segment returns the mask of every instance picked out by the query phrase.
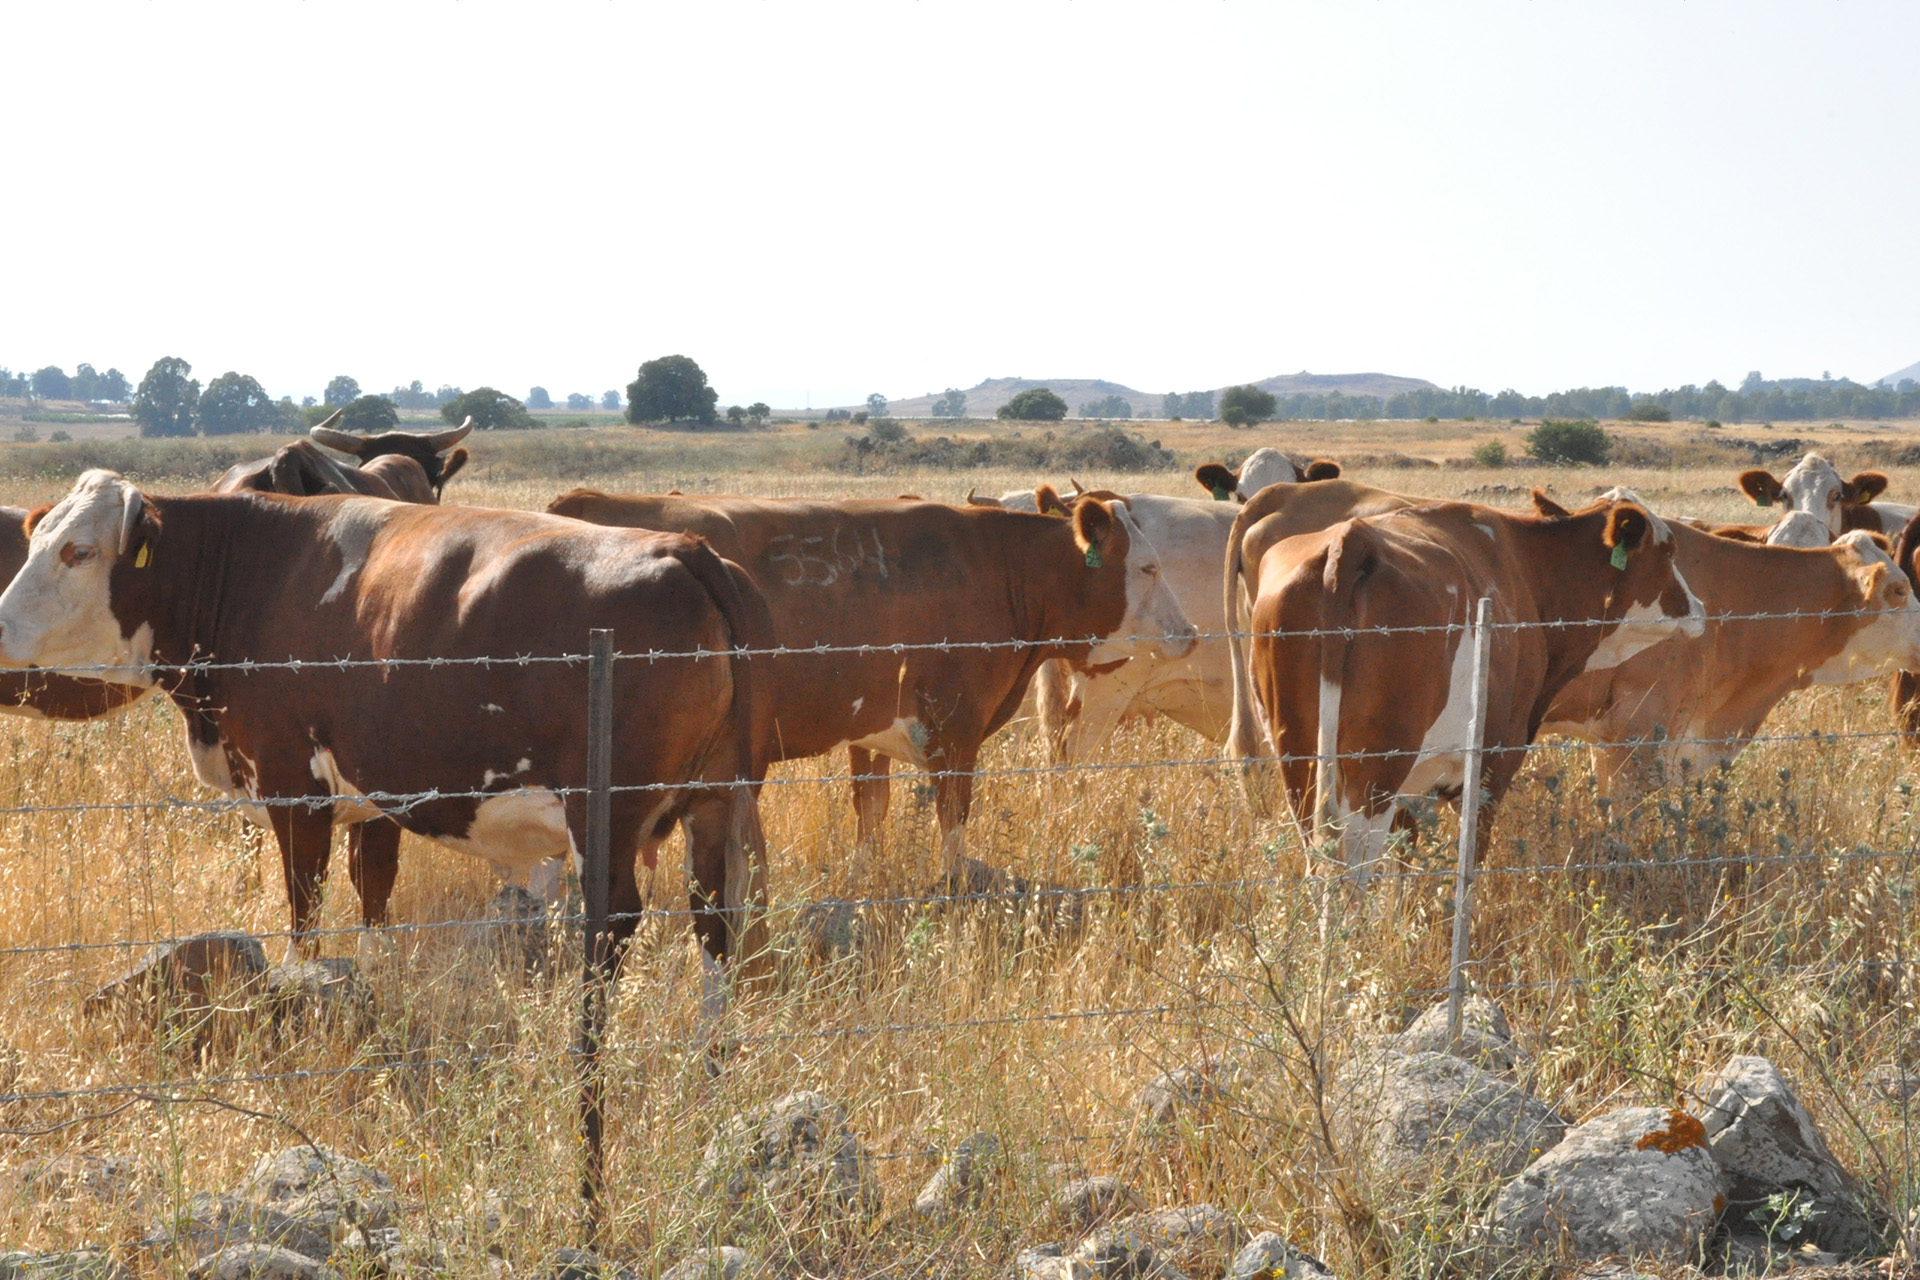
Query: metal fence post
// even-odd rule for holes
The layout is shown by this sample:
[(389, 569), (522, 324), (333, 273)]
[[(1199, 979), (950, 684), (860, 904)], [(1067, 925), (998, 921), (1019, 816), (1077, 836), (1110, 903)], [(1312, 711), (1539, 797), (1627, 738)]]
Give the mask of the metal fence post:
[(579, 1105), (586, 1163), (581, 1184), (587, 1245), (596, 1246), (603, 1229), (606, 1179), (603, 1140), (603, 1087), (598, 1063), (607, 1014), (608, 911), (610, 892), (610, 829), (613, 632), (608, 629), (592, 629), (589, 634), (588, 661), (586, 837), (580, 867), (583, 908), (583, 947), (582, 1000), (578, 1047), (580, 1067)]
[(1477, 603), (1473, 639), (1473, 669), (1461, 804), (1461, 825), (1453, 909), (1453, 928), (1448, 997), (1448, 1045), (1456, 1045), (1460, 1036), (1471, 925), (1472, 885), (1475, 869), (1484, 745), (1490, 648), (1490, 598), (1484, 596)]

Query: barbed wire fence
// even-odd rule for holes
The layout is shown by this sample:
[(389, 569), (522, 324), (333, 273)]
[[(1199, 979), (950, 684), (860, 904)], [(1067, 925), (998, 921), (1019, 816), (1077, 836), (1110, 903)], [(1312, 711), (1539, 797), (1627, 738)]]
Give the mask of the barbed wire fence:
[[(557, 797), (584, 797), (588, 823), (577, 855), (580, 910), (548, 911), (544, 924), (580, 934), (580, 995), (571, 1055), (576, 1064), (583, 1165), (580, 1188), (589, 1240), (599, 1233), (606, 1194), (604, 1059), (629, 1047), (607, 1044), (609, 939), (612, 925), (653, 921), (669, 926), (700, 914), (691, 908), (651, 907), (637, 917), (610, 916), (610, 805), (622, 793), (753, 786), (764, 796), (792, 786), (888, 781), (889, 775), (830, 771), (770, 777), (762, 781), (613, 783), (613, 687), (621, 663), (977, 652), (1102, 642), (1011, 640), (946, 641), (619, 652), (610, 632), (594, 631), (584, 653), (469, 656), (205, 661), (132, 667), (100, 664), (44, 669), (44, 674), (148, 682), (222, 671), (238, 675), (366, 672), (379, 678), (404, 670), (508, 669), (563, 665), (586, 671), (588, 764), (581, 785), (545, 788)], [(1196, 641), (1451, 634), (1472, 645), (1471, 697), (1465, 739), (1445, 749), (1463, 759), (1462, 816), (1452, 869), (1405, 866), (1390, 873), (1395, 884), (1450, 883), (1451, 944), (1445, 984), (1400, 989), (1403, 1000), (1445, 998), (1448, 1040), (1458, 1043), (1467, 995), (1578, 990), (1594, 981), (1574, 974), (1503, 981), (1472, 978), (1474, 889), (1489, 879), (1649, 871), (1664, 874), (1895, 861), (1909, 867), (1920, 851), (1904, 848), (1743, 853), (1482, 866), (1479, 844), (1491, 639), (1499, 630), (1611, 628), (1609, 620), (1494, 621), (1483, 598), (1472, 622), (1273, 632), (1198, 633)], [(836, 901), (857, 912), (994, 905), (1036, 915), (1066, 909), (1083, 914), (1096, 903), (1208, 894), (1254, 895), (1279, 889), (1331, 896), (1352, 884), (1356, 867), (1315, 868), (1333, 852), (1316, 815), (1305, 816), (1307, 870), (1292, 874), (1074, 887), (1018, 884), (944, 892), (881, 895)], [(552, 1065), (544, 1056), (492, 1051), (275, 1071), (203, 1075), (189, 1081), (144, 1079), (36, 1089), (0, 1088), (0, 1105), (181, 1099), (186, 1084), (200, 1097), (231, 1086), (276, 1086), (497, 1064)], [(1197, 997), (1182, 1002), (1013, 1013), (964, 1019), (926, 1018), (753, 1032), (735, 1038), (737, 1044), (869, 1039), (1039, 1024), (1066, 1025), (1193, 1015), (1228, 1007)], [(1247, 761), (1217, 752), (1156, 759), (1058, 762), (955, 770), (921, 767), (891, 775), (910, 784), (958, 776), (1010, 780), (1295, 764), (1323, 770), (1345, 761), (1419, 756), (1423, 749), (1385, 748)], [(337, 804), (335, 795), (198, 797), (165, 794), (147, 800), (0, 805), (0, 817), (121, 811), (216, 814), (290, 807), (320, 810)], [(1897, 729), (1688, 737), (1659, 735), (1612, 742), (1547, 741), (1499, 750), (1532, 752), (1662, 748), (1906, 741), (1910, 733)], [(497, 798), (504, 788), (355, 792), (354, 800), (401, 819), (432, 801)], [(0, 947), (0, 958), (156, 950), (181, 938), (125, 938)], [(1877, 610), (1716, 614), (1705, 622), (1838, 621)], [(518, 926), (517, 920), (400, 922), (382, 931), (417, 934)], [(362, 928), (315, 928), (304, 932), (262, 931), (255, 938), (319, 944), (330, 938), (365, 935)], [(1859, 966), (1811, 965), (1782, 970), (1809, 981), (1858, 974)], [(927, 1148), (873, 1153), (880, 1162), (935, 1157)], [(1113, 1135), (1061, 1134), (1055, 1141), (1091, 1144)], [(52, 1130), (0, 1129), (17, 1137)], [(90, 1112), (55, 1129), (99, 1118)], [(1230, 1007), (1252, 1013), (1250, 1000)]]

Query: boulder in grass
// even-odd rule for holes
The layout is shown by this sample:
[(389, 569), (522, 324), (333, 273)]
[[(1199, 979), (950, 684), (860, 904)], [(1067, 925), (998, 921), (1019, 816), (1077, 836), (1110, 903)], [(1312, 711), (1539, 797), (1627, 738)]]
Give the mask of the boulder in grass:
[(1179, 1120), (1198, 1122), (1219, 1115), (1234, 1104), (1243, 1090), (1246, 1073), (1236, 1062), (1220, 1059), (1179, 1067), (1158, 1076), (1143, 1088), (1139, 1098), (1140, 1109), (1148, 1123), (1164, 1125)]
[(310, 1224), (262, 1204), (233, 1195), (196, 1193), (176, 1212), (165, 1214), (142, 1245), (160, 1256), (173, 1256), (189, 1260), (207, 1257), (235, 1244), (258, 1243), (280, 1246), (315, 1257), (326, 1257), (333, 1241), (329, 1223)]
[[(236, 1192), (244, 1201), (279, 1212), (301, 1224), (304, 1239), (319, 1237), (334, 1242), (352, 1228), (367, 1230), (397, 1226), (400, 1203), (392, 1183), (376, 1169), (318, 1146), (301, 1144), (263, 1158)], [(326, 1248), (314, 1256), (327, 1257)]]
[(1518, 1085), (1453, 1055), (1433, 1052), (1405, 1053), (1387, 1049), (1353, 1060), (1335, 1079), (1332, 1111), (1337, 1124), (1372, 1167), (1391, 1179), (1423, 1181), (1437, 1173), (1455, 1179), (1482, 1174), (1496, 1178), (1510, 1176), (1559, 1142), (1567, 1127), (1563, 1118)]
[(879, 1210), (881, 1192), (873, 1162), (847, 1124), (844, 1110), (821, 1093), (806, 1091), (783, 1096), (764, 1111), (732, 1120), (708, 1143), (699, 1168), (697, 1188), (702, 1195), (723, 1194), (730, 1207), (739, 1208), (751, 1198), (763, 1198), (783, 1213), (869, 1219)]
[(1189, 1275), (1218, 1276), (1225, 1272), (1246, 1235), (1228, 1215), (1210, 1203), (1191, 1206), (1136, 1214), (1100, 1228), (1088, 1236), (1073, 1253), (1106, 1276), (1117, 1266), (1146, 1265), (1125, 1260), (1147, 1258), (1160, 1268), (1170, 1268)]
[(1015, 1258), (1011, 1271), (1011, 1280), (1099, 1280), (1096, 1272), (1084, 1262), (1066, 1256), (1063, 1246), (1058, 1243), (1048, 1243), (1021, 1251)]
[(587, 1250), (564, 1247), (555, 1250), (535, 1273), (538, 1280), (639, 1280), (634, 1272)]
[(958, 1211), (978, 1205), (1001, 1148), (997, 1138), (990, 1133), (977, 1133), (962, 1140), (922, 1188), (914, 1201), (913, 1212), (918, 1219), (935, 1224), (946, 1222)]
[(1776, 1237), (1848, 1256), (1865, 1252), (1875, 1244), (1873, 1227), (1856, 1180), (1835, 1159), (1814, 1122), (1779, 1071), (1764, 1057), (1742, 1056), (1734, 1058), (1699, 1091), (1706, 1100), (1698, 1115), (1714, 1158), (1730, 1178), (1728, 1221), (1741, 1220)]
[(343, 957), (313, 960), (289, 960), (269, 969), (263, 978), (275, 1024), (290, 1031), (316, 1024), (346, 1030), (358, 1037), (371, 1031), (373, 1024), (373, 998), (371, 989), (358, 973), (354, 961)]
[(1075, 1227), (1090, 1227), (1109, 1218), (1145, 1211), (1146, 1201), (1118, 1179), (1106, 1174), (1069, 1181), (1059, 1189), (1054, 1198), (1055, 1208), (1062, 1220)]
[(1293, 1246), (1282, 1236), (1272, 1231), (1264, 1231), (1255, 1235), (1235, 1256), (1227, 1272), (1227, 1280), (1335, 1280), (1331, 1268), (1314, 1256)]
[(1409, 1055), (1424, 1052), (1448, 1053), (1496, 1073), (1508, 1073), (1524, 1063), (1525, 1055), (1513, 1036), (1505, 1015), (1500, 1006), (1483, 996), (1473, 995), (1463, 999), (1460, 1036), (1457, 1044), (1448, 1036), (1448, 1003), (1443, 1001), (1425, 1010), (1389, 1042), (1390, 1048)]
[(241, 1003), (260, 984), (269, 968), (264, 948), (257, 938), (240, 931), (215, 931), (155, 944), (141, 962), (86, 997), (83, 1010), (94, 1017), (115, 1010), (160, 1014), (169, 1018), (203, 1018), (215, 1009)]
[(339, 1273), (315, 1258), (284, 1248), (263, 1244), (249, 1243), (230, 1246), (197, 1261), (188, 1271), (189, 1280), (340, 1280)]
[(0, 1253), (0, 1280), (133, 1280), (132, 1274), (102, 1249), (82, 1249), (68, 1252), (32, 1253), (13, 1251)]
[(1570, 1129), (1563, 1140), (1503, 1187), (1496, 1203), (1492, 1225), (1502, 1240), (1520, 1249), (1582, 1261), (1618, 1256), (1683, 1259), (1693, 1255), (1726, 1206), (1726, 1179), (1710, 1152), (1702, 1122), (1684, 1112), (1639, 1106), (1607, 1114)]
[(752, 1280), (758, 1271), (750, 1254), (738, 1247), (722, 1246), (696, 1251), (661, 1274), (661, 1280)]

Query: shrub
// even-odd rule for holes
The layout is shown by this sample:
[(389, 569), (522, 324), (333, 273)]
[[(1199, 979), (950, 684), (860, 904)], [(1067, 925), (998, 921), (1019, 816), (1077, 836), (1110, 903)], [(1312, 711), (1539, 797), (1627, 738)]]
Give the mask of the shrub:
[(1235, 428), (1244, 428), (1273, 417), (1276, 411), (1276, 399), (1273, 394), (1251, 385), (1228, 387), (1221, 396), (1218, 411), (1220, 419)]
[(1003, 419), (1033, 421), (1058, 421), (1064, 418), (1068, 411), (1067, 402), (1045, 386), (1021, 391), (998, 409), (998, 416)]
[(1722, 429), (1723, 423), (1716, 419), (1709, 419), (1704, 422), (1704, 427), (1709, 430), (1716, 429)]
[(1627, 420), (1638, 422), (1672, 422), (1671, 411), (1653, 401), (1644, 401), (1633, 406), (1625, 416)]
[(908, 433), (905, 427), (896, 421), (886, 418), (875, 418), (870, 421), (867, 434), (875, 442), (881, 444), (894, 444), (903, 442), (908, 439)]
[(1612, 442), (1596, 422), (1588, 420), (1573, 421), (1547, 419), (1526, 436), (1527, 447), (1534, 457), (1549, 465), (1605, 465), (1610, 459)]
[(1501, 440), (1488, 440), (1476, 446), (1472, 452), (1472, 459), (1479, 466), (1496, 469), (1504, 467), (1508, 458), (1506, 446)]

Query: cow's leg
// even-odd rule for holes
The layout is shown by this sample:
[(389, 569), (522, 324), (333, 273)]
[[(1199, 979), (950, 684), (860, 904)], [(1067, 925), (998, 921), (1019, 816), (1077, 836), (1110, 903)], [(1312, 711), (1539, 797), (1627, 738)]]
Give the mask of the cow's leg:
[(280, 851), (290, 911), (292, 936), (289, 940), (288, 958), (317, 956), (318, 942), (307, 936), (320, 907), (322, 887), (330, 859), (332, 835), (331, 802), (314, 796), (311, 803), (282, 803), (271, 806), (268, 813)]
[(749, 789), (728, 786), (708, 789), (689, 803), (683, 818), (687, 839), (691, 906), (695, 913), (694, 928), (711, 970), (716, 976), (735, 961), (746, 960), (749, 969), (757, 969), (764, 960), (767, 947), (765, 918), (765, 842), (755, 801)]
[(369, 927), (383, 926), (387, 923), (390, 900), (398, 870), (401, 829), (392, 819), (374, 818), (348, 826), (347, 849), (349, 876), (360, 900), (363, 924)]
[(976, 752), (949, 751), (934, 755), (930, 765), (942, 773), (936, 781), (936, 811), (940, 828), (945, 882), (952, 892), (991, 892), (1004, 879), (995, 870), (966, 856), (966, 824), (970, 813)]
[(1082, 705), (1074, 699), (1074, 671), (1064, 660), (1051, 659), (1042, 663), (1032, 678), (1032, 691), (1041, 735), (1051, 761), (1059, 763), (1070, 759), (1064, 754), (1069, 736), (1076, 726)]
[(1061, 738), (1056, 759), (1062, 763), (1077, 763), (1086, 759), (1107, 741), (1147, 686), (1153, 672), (1143, 663), (1134, 659), (1118, 670), (1103, 675), (1081, 678), (1075, 714)]
[(849, 767), (857, 825), (857, 843), (863, 850), (879, 852), (890, 798), (889, 759), (860, 746), (848, 746)]

